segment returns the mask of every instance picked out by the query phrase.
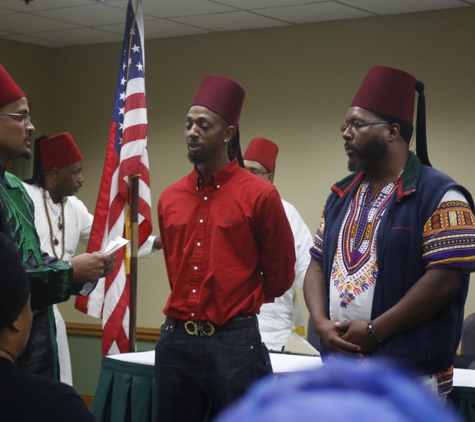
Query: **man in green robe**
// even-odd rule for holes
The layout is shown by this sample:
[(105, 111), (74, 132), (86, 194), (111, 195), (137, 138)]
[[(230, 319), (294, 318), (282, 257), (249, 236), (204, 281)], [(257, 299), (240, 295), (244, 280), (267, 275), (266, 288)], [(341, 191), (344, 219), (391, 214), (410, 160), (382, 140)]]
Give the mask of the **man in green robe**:
[(31, 157), (30, 142), (32, 134), (35, 129), (30, 120), (28, 104), (25, 94), (0, 64), (0, 230), (14, 242), (29, 277), (31, 288), (31, 306), (34, 313), (33, 324), (29, 341), (17, 364), (34, 373), (58, 378), (59, 370), (53, 310), (51, 305), (68, 300), (71, 294), (87, 295), (93, 290), (98, 279), (111, 273), (114, 267), (114, 258), (104, 253), (82, 254), (68, 261), (60, 261), (41, 252), (39, 239), (34, 224), (34, 207), (20, 180), (5, 170), (7, 165), (13, 159)]

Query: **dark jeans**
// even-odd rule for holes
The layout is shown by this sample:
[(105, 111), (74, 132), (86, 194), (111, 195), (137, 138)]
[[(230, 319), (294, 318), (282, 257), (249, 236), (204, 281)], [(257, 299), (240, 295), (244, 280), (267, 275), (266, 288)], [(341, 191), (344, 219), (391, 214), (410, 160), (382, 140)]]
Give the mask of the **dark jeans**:
[(270, 359), (267, 349), (263, 343), (257, 326), (234, 329), (215, 333), (209, 337), (188, 335), (183, 328), (176, 327), (172, 332), (170, 324), (164, 323), (161, 328), (160, 339), (157, 343), (155, 364), (158, 405), (158, 422), (190, 422), (194, 421), (203, 422), (211, 406), (211, 415), (220, 411), (231, 402), (242, 395), (245, 391), (256, 379), (272, 373)]

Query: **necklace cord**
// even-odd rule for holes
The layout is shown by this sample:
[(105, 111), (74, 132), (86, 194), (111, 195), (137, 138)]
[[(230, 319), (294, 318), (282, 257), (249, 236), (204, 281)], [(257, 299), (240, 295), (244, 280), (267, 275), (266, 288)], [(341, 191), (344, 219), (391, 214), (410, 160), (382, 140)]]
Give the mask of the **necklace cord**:
[(65, 252), (65, 230), (64, 207), (64, 199), (62, 198), (60, 202), (61, 210), (61, 223), (58, 225), (59, 231), (62, 231), (62, 239), (61, 244), (62, 250), (60, 258), (58, 256), (55, 249), (53, 229), (52, 230), (52, 225), (48, 209), (46, 194), (46, 190), (42, 189), (44, 206), (48, 223), (50, 234), (50, 241), (53, 253), (57, 260), (63, 260)]

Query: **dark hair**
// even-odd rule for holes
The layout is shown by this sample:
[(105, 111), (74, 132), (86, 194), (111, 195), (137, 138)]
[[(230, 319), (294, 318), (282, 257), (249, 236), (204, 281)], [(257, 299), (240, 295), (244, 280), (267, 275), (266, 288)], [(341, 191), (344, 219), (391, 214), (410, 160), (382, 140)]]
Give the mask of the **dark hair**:
[(35, 139), (34, 144), (33, 170), (32, 177), (24, 180), (24, 182), (31, 185), (35, 184), (45, 189), (45, 183), (41, 166), (40, 143), (43, 140), (49, 138), (45, 134), (40, 137)]
[(244, 167), (244, 161), (243, 163), (242, 153), (240, 145), (240, 138), (239, 125), (238, 125), (235, 133), (228, 145), (228, 154), (229, 160), (235, 159), (236, 157), (240, 166), (240, 167)]
[(384, 121), (386, 121), (390, 124), (397, 123), (400, 127), (400, 134), (406, 143), (409, 144), (412, 138), (414, 131), (414, 126), (411, 124), (405, 121), (386, 114), (371, 111), (374, 115)]

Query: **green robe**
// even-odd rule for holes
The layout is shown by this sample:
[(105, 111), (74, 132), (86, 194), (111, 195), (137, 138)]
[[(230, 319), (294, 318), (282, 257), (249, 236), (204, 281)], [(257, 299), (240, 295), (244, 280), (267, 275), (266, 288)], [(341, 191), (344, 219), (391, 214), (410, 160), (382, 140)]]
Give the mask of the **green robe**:
[(67, 301), (72, 293), (78, 294), (72, 280), (72, 268), (68, 263), (60, 261), (41, 252), (39, 239), (34, 224), (34, 206), (21, 181), (15, 176), (7, 172), (0, 165), (0, 229), (15, 245), (29, 277), (31, 288), (31, 306), (34, 313), (33, 324), (28, 344), (18, 360), (17, 364), (36, 374), (59, 378), (59, 366), (57, 352), (55, 325), (52, 304)]

